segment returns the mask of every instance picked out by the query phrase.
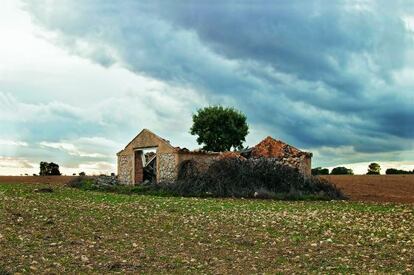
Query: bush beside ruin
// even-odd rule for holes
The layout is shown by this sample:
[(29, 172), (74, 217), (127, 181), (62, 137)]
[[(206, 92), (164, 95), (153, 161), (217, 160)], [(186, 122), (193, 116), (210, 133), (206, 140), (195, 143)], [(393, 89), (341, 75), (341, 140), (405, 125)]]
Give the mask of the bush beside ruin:
[(205, 197), (225, 197), (248, 198), (275, 199), (302, 200), (328, 200), (345, 199), (343, 193), (337, 188), (326, 180), (318, 177), (306, 177), (296, 169), (279, 163), (277, 160), (261, 158), (257, 159), (231, 158), (222, 158), (215, 161), (206, 169), (200, 169), (195, 161), (190, 160), (182, 162), (178, 170), (177, 181), (136, 185), (121, 185), (114, 176), (79, 177), (70, 182), (69, 186), (84, 190), (112, 192), (126, 194), (171, 195), (176, 196)]
[(256, 159), (224, 158), (213, 162), (207, 170), (201, 171), (197, 169), (197, 165), (192, 161), (187, 161), (182, 163), (179, 168), (177, 181), (170, 183), (164, 183), (162, 186), (172, 193), (182, 196), (202, 196), (225, 197), (264, 198), (287, 199), (322, 199), (326, 200), (339, 199), (344, 199), (345, 197), (341, 191), (325, 179), (314, 177), (306, 177), (296, 169), (285, 165), (280, 164), (277, 160), (261, 158)]

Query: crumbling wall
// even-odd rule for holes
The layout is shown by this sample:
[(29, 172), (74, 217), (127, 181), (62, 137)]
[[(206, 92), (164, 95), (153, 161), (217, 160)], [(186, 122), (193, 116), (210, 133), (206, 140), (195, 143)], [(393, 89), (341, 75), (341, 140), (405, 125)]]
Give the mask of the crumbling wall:
[(309, 156), (307, 156), (303, 158), (304, 159), (300, 162), (299, 171), (300, 171), (306, 176), (310, 177), (312, 175), (311, 172), (311, 157)]
[[(157, 155), (159, 154), (161, 155), (165, 153), (171, 153), (173, 154), (176, 150), (168, 141), (156, 135), (147, 129), (143, 129), (126, 147), (117, 154), (118, 158), (118, 174), (120, 181), (124, 184), (133, 184), (142, 182), (143, 177), (143, 173), (142, 164), (137, 163), (134, 174), (134, 162), (135, 152), (140, 151), (151, 148), (156, 148)], [(170, 168), (165, 168), (161, 176), (159, 171), (157, 171), (157, 180), (160, 176), (165, 178), (170, 176), (171, 172), (167, 172)], [(167, 167), (171, 167), (168, 164)], [(157, 162), (158, 165), (158, 159)]]
[(157, 153), (158, 163), (158, 182), (172, 181), (176, 179), (177, 173), (176, 153), (160, 153), (158, 155)]
[(254, 158), (258, 158), (262, 157), (275, 159), (282, 164), (295, 168), (297, 168), (300, 172), (306, 176), (311, 176), (311, 161), (312, 153), (304, 152), (298, 149), (279, 140), (274, 139), (269, 136), (262, 141), (253, 148), (252, 148), (250, 156)]
[(286, 156), (280, 159), (277, 159), (281, 164), (296, 168), (303, 174), (306, 176), (310, 176), (311, 174), (311, 158), (305, 155), (300, 155), (302, 156), (296, 156), (292, 157)]
[(200, 171), (203, 170), (207, 170), (214, 160), (218, 159), (220, 155), (220, 153), (210, 152), (180, 152), (177, 157), (178, 157), (177, 163), (178, 165), (183, 162), (189, 160), (190, 160), (194, 161), (197, 167)]
[(119, 155), (118, 158), (118, 174), (119, 182), (122, 184), (132, 184), (133, 182), (133, 155)]

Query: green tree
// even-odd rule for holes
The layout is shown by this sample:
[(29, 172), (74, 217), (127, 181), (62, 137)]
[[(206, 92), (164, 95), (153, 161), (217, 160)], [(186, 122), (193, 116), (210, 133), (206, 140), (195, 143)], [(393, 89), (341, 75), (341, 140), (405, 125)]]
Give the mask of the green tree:
[(336, 167), (332, 169), (331, 174), (332, 175), (352, 175), (354, 174), (352, 169), (349, 169), (345, 167)]
[(247, 119), (245, 115), (239, 111), (238, 111), (233, 108), (225, 108), (221, 106), (211, 106), (199, 110), (193, 116), (193, 125), (190, 131), (191, 135), (198, 135), (197, 140), (198, 144), (203, 144), (203, 150), (220, 152), (221, 151), (228, 151), (232, 148), (237, 149), (243, 149), (243, 143), (248, 133), (248, 125), (246, 121)]
[(392, 168), (390, 168), (386, 170), (386, 174), (388, 175), (399, 174), (414, 174), (414, 171), (409, 171)]
[(318, 168), (315, 168), (311, 170), (313, 176), (314, 175), (329, 175), (329, 169), (320, 167), (316, 167)]
[(40, 162), (40, 170), (39, 175), (42, 176), (60, 176), (61, 174), (59, 170), (59, 165), (52, 162), (51, 163), (45, 162)]
[(379, 175), (380, 173), (380, 169), (381, 171), (380, 165), (377, 163), (372, 163), (368, 166), (368, 170), (367, 175)]

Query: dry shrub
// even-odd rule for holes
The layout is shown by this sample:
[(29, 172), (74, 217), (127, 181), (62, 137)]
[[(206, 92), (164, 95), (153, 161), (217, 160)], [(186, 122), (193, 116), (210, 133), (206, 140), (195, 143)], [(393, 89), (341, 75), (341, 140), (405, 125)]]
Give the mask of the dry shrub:
[(206, 171), (199, 171), (195, 162), (190, 160), (182, 163), (179, 168), (179, 172), (177, 181), (162, 185), (172, 193), (183, 196), (203, 196), (226, 197), (250, 197), (302, 199), (311, 197), (321, 199), (341, 199), (345, 198), (341, 191), (325, 180), (314, 177), (306, 178), (294, 168), (281, 164), (276, 160), (263, 158), (246, 160), (235, 158), (228, 158), (214, 161)]

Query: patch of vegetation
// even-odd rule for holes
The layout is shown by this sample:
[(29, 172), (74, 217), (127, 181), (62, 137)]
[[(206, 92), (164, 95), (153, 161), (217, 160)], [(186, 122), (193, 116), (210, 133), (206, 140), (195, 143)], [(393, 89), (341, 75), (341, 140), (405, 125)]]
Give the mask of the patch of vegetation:
[(414, 210), (412, 205), (371, 204), (343, 201), (320, 201), (316, 202), (201, 198), (166, 197), (154, 196), (130, 196), (105, 192), (84, 191), (53, 185), (53, 193), (35, 193), (34, 189), (48, 187), (43, 185), (0, 184), (0, 262), (4, 271), (12, 273), (47, 273), (54, 274), (77, 273), (90, 273), (103, 274), (115, 272), (124, 273), (214, 273), (284, 273), (413, 273), (412, 256), (414, 252)]
[(373, 163), (369, 164), (367, 173), (365, 174), (370, 175), (379, 175), (380, 173), (381, 168), (379, 164), (377, 163)]
[(197, 113), (193, 115), (193, 124), (190, 130), (191, 135), (197, 135), (197, 141), (199, 145), (204, 144), (203, 149), (209, 151), (221, 152), (222, 151), (229, 151), (233, 148), (238, 149), (242, 149), (245, 138), (249, 132), (248, 129), (247, 119), (245, 115), (239, 111), (233, 108), (227, 108), (220, 106), (211, 106), (197, 110)]
[(132, 186), (100, 184), (96, 177), (79, 177), (71, 181), (68, 186), (91, 191), (102, 191), (123, 194), (133, 194), (167, 196), (200, 197), (208, 197), (227, 198), (225, 197), (289, 200), (331, 200), (346, 199), (345, 195), (334, 185), (325, 179), (317, 177), (305, 177), (294, 168), (279, 164), (276, 160), (266, 159), (253, 159), (245, 160), (234, 158), (229, 158), (215, 161), (206, 171), (199, 171), (193, 161), (185, 161), (179, 166), (178, 179), (174, 182), (166, 182), (158, 184), (144, 184)]
[(392, 168), (390, 168), (386, 170), (386, 174), (389, 175), (396, 175), (401, 174), (403, 175), (414, 174), (414, 169), (413, 171), (409, 171)]
[(6, 270), (6, 269), (1, 266), (0, 267), (0, 275), (11, 275), (11, 273)]
[(216, 160), (206, 171), (199, 171), (193, 161), (185, 161), (179, 166), (178, 178), (175, 182), (169, 183), (139, 185), (133, 186), (100, 184), (98, 177), (79, 177), (70, 182), (67, 186), (78, 188), (83, 190), (113, 192), (123, 194), (130, 194), (195, 197), (222, 197), (292, 200), (320, 200), (347, 199), (341, 191), (325, 179), (317, 177), (305, 177), (294, 168), (279, 164), (276, 160), (266, 159), (257, 159), (243, 160), (235, 158)]
[(61, 174), (59, 170), (59, 165), (52, 162), (48, 163), (49, 162), (40, 162), (40, 170), (39, 175), (42, 176), (61, 176)]
[(70, 187), (75, 188), (86, 191), (98, 191), (114, 193), (129, 195), (137, 194), (142, 195), (167, 196), (173, 195), (169, 193), (160, 185), (155, 184), (139, 185), (122, 185), (118, 184), (114, 185), (100, 184), (97, 182), (96, 177), (77, 177), (68, 183), (67, 186)]
[(313, 168), (311, 171), (312, 175), (316, 176), (317, 175), (329, 175), (329, 169), (320, 167), (316, 167), (318, 168)]
[(332, 175), (354, 175), (353, 170), (351, 169), (349, 169), (345, 167), (336, 167), (332, 169), (331, 174)]
[(250, 159), (246, 160), (235, 158), (228, 158), (215, 161), (209, 167), (206, 171), (199, 171), (196, 166), (192, 161), (187, 161), (182, 163), (179, 168), (178, 181), (165, 185), (164, 189), (171, 193), (183, 196), (192, 196), (203, 197), (208, 196), (219, 197), (269, 198), (294, 200), (309, 199), (331, 200), (332, 199), (346, 199), (340, 190), (326, 180), (318, 177), (305, 177), (294, 168), (278, 163), (277, 160), (269, 159)]

